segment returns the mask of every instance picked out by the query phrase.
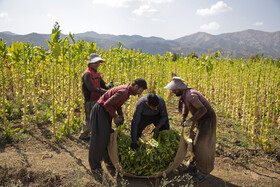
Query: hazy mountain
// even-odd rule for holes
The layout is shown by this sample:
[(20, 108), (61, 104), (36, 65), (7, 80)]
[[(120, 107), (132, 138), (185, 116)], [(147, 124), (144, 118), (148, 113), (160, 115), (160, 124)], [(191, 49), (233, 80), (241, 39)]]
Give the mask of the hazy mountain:
[(3, 32), (2, 33), (10, 35), (18, 35), (9, 31), (5, 31)]
[(19, 35), (9, 32), (0, 32), (0, 37), (10, 46), (12, 42), (12, 41), (17, 42), (21, 42), (26, 43), (26, 42), (30, 43), (34, 43), (34, 46), (42, 46), (48, 49), (49, 48), (47, 44), (46, 40), (50, 40), (51, 35), (49, 34), (44, 34), (32, 33), (24, 35)]
[[(223, 55), (238, 58), (247, 56), (248, 57), (258, 54), (263, 54), (268, 57), (272, 56), (277, 59), (280, 55), (280, 31), (276, 32), (266, 32), (255, 30), (245, 30), (245, 31), (230, 33), (226, 33), (218, 35), (212, 35), (207, 33), (201, 32), (189, 35), (173, 40), (168, 40), (158, 37), (145, 37), (137, 35), (120, 35), (102, 34), (92, 31), (75, 34), (75, 40), (79, 40), (83, 39), (87, 42), (93, 42), (97, 43), (98, 47), (103, 48), (106, 50), (112, 47), (112, 46), (117, 47), (120, 41), (126, 49), (130, 49), (132, 48), (136, 50), (141, 49), (143, 53), (159, 54), (163, 55), (168, 51), (175, 53), (183, 53), (187, 55), (192, 52), (194, 52), (199, 55), (208, 53), (208, 51), (215, 52), (218, 50), (222, 51)], [(50, 34), (44, 34), (32, 33), (25, 35), (19, 35), (8, 31), (4, 32), (0, 32), (0, 37), (9, 45), (11, 45), (12, 41), (17, 42), (21, 41), (23, 42), (34, 43), (35, 46), (42, 46), (47, 49), (49, 48), (47, 44), (46, 40), (50, 40)], [(64, 37), (67, 35), (61, 35)]]
[(201, 32), (191, 35), (179, 38), (175, 40), (180, 43), (183, 47), (181, 52), (185, 52), (183, 49), (188, 46), (188, 49), (195, 52), (199, 54), (206, 53), (210, 50), (212, 52), (219, 50), (223, 52), (224, 56), (231, 56), (235, 57), (250, 56), (263, 53), (266, 56), (280, 57), (280, 31), (276, 32), (266, 32), (254, 30), (246, 30), (240, 32), (228, 33), (217, 35), (211, 35), (207, 33), (203, 33)]
[(250, 51), (256, 53), (264, 53), (265, 56), (270, 56), (279, 57), (280, 55), (280, 31), (269, 33), (271, 32), (266, 32), (254, 30), (245, 30), (247, 31), (233, 33), (221, 34), (220, 37), (224, 39), (237, 44), (244, 47), (245, 50)]
[(211, 35), (207, 33), (201, 32), (196, 33), (191, 35), (185, 36), (174, 40), (182, 44), (183, 45), (195, 44), (198, 43), (205, 42), (211, 39), (215, 38), (215, 36), (213, 35)]

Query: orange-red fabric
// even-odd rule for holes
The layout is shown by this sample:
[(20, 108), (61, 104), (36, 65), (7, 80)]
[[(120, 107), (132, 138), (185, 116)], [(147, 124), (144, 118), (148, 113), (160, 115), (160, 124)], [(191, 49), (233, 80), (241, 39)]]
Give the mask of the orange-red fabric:
[[(100, 89), (101, 87), (100, 83), (101, 81), (105, 82), (102, 78), (100, 74), (96, 71), (88, 67), (88, 68), (83, 74), (89, 73), (91, 78), (92, 83), (96, 88)], [(90, 95), (90, 101), (95, 101), (99, 99), (100, 97), (100, 93), (95, 92), (91, 92)], [(83, 89), (83, 93), (85, 94), (85, 89)], [(83, 83), (83, 87), (85, 86)]]

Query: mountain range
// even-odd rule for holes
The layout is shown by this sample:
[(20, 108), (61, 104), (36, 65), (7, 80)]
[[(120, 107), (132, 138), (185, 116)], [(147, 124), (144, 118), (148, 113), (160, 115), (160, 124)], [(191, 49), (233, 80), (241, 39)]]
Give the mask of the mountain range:
[[(102, 34), (92, 31), (75, 34), (75, 40), (79, 40), (83, 39), (87, 42), (92, 42), (97, 43), (97, 46), (106, 50), (111, 48), (113, 46), (117, 47), (120, 41), (124, 48), (130, 49), (132, 48), (136, 50), (140, 49), (145, 53), (164, 55), (168, 51), (175, 53), (183, 53), (187, 55), (194, 51), (197, 55), (206, 54), (210, 51), (212, 53), (220, 50), (224, 57), (234, 57), (232, 58), (249, 57), (258, 54), (262, 54), (266, 57), (280, 58), (280, 31), (274, 32), (267, 32), (256, 30), (251, 30), (213, 35), (204, 32), (200, 32), (182, 37), (172, 40), (168, 40), (158, 37), (145, 37), (138, 35), (120, 35)], [(42, 46), (46, 49), (49, 49), (46, 40), (50, 40), (51, 34), (44, 34), (32, 33), (24, 35), (19, 35), (8, 31), (6, 32), (0, 32), (0, 37), (10, 46), (12, 42), (23, 42), (34, 43), (34, 46)], [(60, 37), (67, 37), (63, 33)]]

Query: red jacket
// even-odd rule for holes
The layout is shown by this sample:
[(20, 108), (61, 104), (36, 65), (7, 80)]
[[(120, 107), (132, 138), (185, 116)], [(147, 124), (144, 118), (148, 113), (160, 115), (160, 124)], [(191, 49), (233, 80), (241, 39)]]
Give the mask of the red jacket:
[[(84, 71), (82, 82), (83, 80), (82, 88), (83, 94), (85, 98), (85, 102), (91, 101), (95, 101), (99, 99), (102, 94), (102, 92), (101, 87), (106, 89), (106, 84), (104, 80), (103, 80), (101, 76), (97, 71), (93, 69), (88, 67), (88, 69)], [(85, 78), (88, 73), (90, 76), (90, 80)], [(92, 81), (90, 82), (85, 82), (87, 81)], [(91, 86), (88, 86), (89, 85)]]

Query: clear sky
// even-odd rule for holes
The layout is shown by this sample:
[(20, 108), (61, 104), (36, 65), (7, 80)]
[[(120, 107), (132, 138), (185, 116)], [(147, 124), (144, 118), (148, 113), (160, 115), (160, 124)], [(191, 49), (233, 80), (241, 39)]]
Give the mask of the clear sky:
[(147, 37), (154, 36), (161, 37), (165, 39), (175, 39), (198, 32), (206, 32), (214, 35), (252, 29), (270, 32), (280, 31), (280, 0), (176, 0), (0, 0), (0, 32), (5, 31), (10, 31), (17, 34), (26, 34), (34, 32), (42, 34), (50, 34), (56, 20), (60, 24), (60, 28), (64, 34), (72, 33), (76, 34), (88, 31), (94, 31), (100, 34), (129, 35), (139, 35)]

